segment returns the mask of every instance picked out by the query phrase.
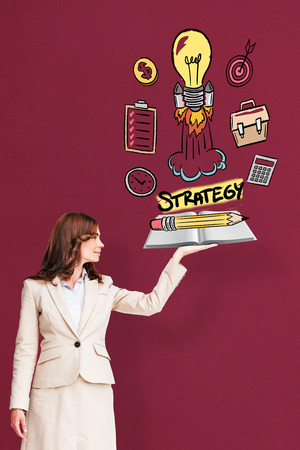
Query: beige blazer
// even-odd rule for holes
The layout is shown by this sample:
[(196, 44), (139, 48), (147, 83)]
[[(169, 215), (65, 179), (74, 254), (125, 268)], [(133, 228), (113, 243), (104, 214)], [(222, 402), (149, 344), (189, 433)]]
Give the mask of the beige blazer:
[[(25, 280), (22, 295), (20, 319), (15, 348), (10, 408), (28, 409), (31, 382), (33, 388), (48, 388), (68, 385), (74, 382), (80, 374), (87, 382), (115, 384), (110, 362), (110, 358), (105, 345), (105, 335), (112, 310), (132, 314), (136, 314), (149, 316), (155, 313), (160, 312), (171, 294), (187, 271), (183, 266), (171, 259), (161, 274), (156, 286), (150, 294), (122, 289), (114, 286), (111, 277), (103, 275), (103, 284), (95, 280), (85, 280), (85, 299), (78, 331), (75, 328), (63, 294), (60, 282), (57, 276), (53, 281), (54, 285), (50, 282), (29, 279)], [(39, 358), (37, 362), (39, 337), (40, 332), (43, 338)]]

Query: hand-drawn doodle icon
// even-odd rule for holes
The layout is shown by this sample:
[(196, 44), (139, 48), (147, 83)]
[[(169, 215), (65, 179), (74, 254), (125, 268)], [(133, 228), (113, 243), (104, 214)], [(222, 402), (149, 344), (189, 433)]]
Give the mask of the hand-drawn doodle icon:
[[(231, 117), (230, 124), (232, 133), (237, 147), (246, 146), (255, 143), (265, 141), (267, 138), (269, 116), (268, 111), (265, 105), (256, 106), (254, 100), (252, 99), (240, 103), (240, 111), (231, 113)], [(243, 109), (243, 107), (248, 104), (252, 104), (252, 108), (250, 107)]]
[[(256, 239), (246, 222), (247, 218), (243, 216), (237, 211), (202, 211), (198, 214), (192, 211), (181, 214), (175, 214), (172, 216), (165, 216), (159, 215), (150, 224), (151, 228), (143, 248), (145, 249), (158, 248), (166, 248), (190, 245), (203, 245), (215, 243), (220, 244), (237, 243), (251, 241), (255, 241)], [(214, 217), (214, 222), (211, 221)]]
[(149, 86), (153, 84), (157, 81), (158, 77), (158, 71), (156, 66), (155, 63), (148, 58), (141, 58), (135, 62), (133, 69), (134, 75), (137, 80), (143, 85), (145, 86)]
[(150, 221), (150, 228), (154, 230), (163, 231), (174, 231), (182, 229), (202, 228), (215, 227), (219, 227), (232, 226), (249, 219), (249, 218), (238, 213), (232, 212), (216, 212), (212, 213), (205, 213), (202, 215), (189, 215), (176, 217), (175, 215), (169, 216), (165, 216), (160, 219), (154, 219)]
[(257, 154), (254, 158), (248, 175), (247, 182), (255, 184), (264, 186), (268, 186), (274, 171), (277, 160), (276, 158), (267, 157), (262, 155)]
[(189, 29), (181, 32), (177, 35), (173, 43), (172, 54), (174, 67), (186, 85), (182, 88), (178, 82), (174, 88), (175, 118), (178, 124), (182, 124), (181, 151), (173, 154), (169, 159), (168, 164), (174, 175), (179, 176), (185, 181), (196, 181), (202, 174), (208, 176), (215, 174), (217, 170), (226, 168), (226, 157), (223, 151), (213, 148), (212, 136), (209, 123), (212, 119), (214, 90), (212, 84), (209, 80), (204, 88), (203, 79), (211, 63), (211, 47), (208, 38), (198, 30)]
[(253, 52), (256, 43), (250, 45), (250, 38), (245, 47), (246, 52), (246, 56), (238, 55), (233, 57), (228, 63), (226, 69), (226, 77), (229, 84), (234, 87), (239, 87), (243, 86), (249, 82), (252, 76), (253, 72), (253, 68), (252, 63), (248, 57), (247, 58), (248, 54)]
[(156, 149), (156, 109), (148, 107), (147, 103), (143, 100), (139, 100), (133, 105), (125, 105), (125, 131), (124, 135), (125, 141), (125, 151), (147, 154), (154, 154)]
[(140, 197), (145, 197), (151, 195), (155, 190), (157, 185), (157, 181), (155, 175), (149, 170), (141, 167), (137, 167), (128, 171), (125, 176), (125, 185), (128, 191), (133, 195)]

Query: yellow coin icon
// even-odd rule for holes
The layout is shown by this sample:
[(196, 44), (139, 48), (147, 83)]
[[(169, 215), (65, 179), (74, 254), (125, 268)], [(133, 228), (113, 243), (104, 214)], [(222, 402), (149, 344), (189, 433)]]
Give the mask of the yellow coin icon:
[(139, 58), (135, 63), (133, 69), (134, 74), (136, 78), (142, 85), (149, 86), (153, 84), (157, 81), (158, 77), (158, 71), (154, 63), (148, 58)]

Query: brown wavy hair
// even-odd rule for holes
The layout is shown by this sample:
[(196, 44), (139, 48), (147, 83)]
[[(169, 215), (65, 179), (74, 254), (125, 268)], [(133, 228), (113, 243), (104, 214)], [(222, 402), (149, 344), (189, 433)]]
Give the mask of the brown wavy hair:
[[(83, 213), (77, 213), (71, 212), (63, 214), (54, 226), (51, 233), (47, 249), (42, 262), (40, 271), (35, 275), (28, 278), (39, 280), (52, 281), (57, 275), (63, 279), (67, 279), (73, 274), (75, 267), (80, 262), (80, 249), (81, 243), (86, 241), (95, 236), (98, 230), (98, 223), (94, 218)], [(85, 268), (90, 279), (97, 279), (100, 284), (102, 278), (96, 269), (93, 263), (89, 262), (83, 265)]]

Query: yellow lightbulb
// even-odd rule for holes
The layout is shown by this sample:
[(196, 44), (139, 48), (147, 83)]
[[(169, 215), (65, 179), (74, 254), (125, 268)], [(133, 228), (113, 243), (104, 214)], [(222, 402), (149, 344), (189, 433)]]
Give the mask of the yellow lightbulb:
[(177, 35), (174, 41), (172, 50), (173, 62), (175, 68), (185, 83), (186, 87), (195, 88), (202, 85), (204, 76), (211, 62), (211, 47), (208, 39), (204, 34), (197, 30), (186, 30)]

